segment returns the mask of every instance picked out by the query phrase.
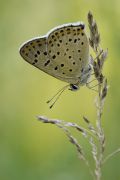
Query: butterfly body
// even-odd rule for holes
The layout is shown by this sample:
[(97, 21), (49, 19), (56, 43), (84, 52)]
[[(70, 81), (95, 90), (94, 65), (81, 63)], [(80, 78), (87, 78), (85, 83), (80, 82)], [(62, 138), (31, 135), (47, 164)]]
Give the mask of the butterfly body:
[(90, 77), (92, 69), (91, 66), (89, 58), (89, 46), (88, 39), (85, 32), (85, 25), (81, 22), (79, 23), (75, 23), (67, 24), (60, 26), (57, 27), (48, 32), (47, 35), (30, 40), (22, 45), (20, 49), (20, 53), (24, 60), (43, 71), (52, 76), (58, 79), (66, 82), (70, 84), (70, 89), (72, 90), (79, 89), (79, 87), (85, 85)]

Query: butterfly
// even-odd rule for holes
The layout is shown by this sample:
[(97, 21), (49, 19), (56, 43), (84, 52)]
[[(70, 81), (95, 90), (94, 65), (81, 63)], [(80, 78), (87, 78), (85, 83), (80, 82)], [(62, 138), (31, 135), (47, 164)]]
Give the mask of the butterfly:
[[(85, 30), (85, 25), (82, 21), (77, 23), (72, 23), (66, 24), (56, 27), (48, 32), (45, 36), (37, 37), (26, 42), (21, 46), (20, 50), (20, 54), (24, 60), (41, 70), (54, 77), (58, 79), (66, 82), (69, 83), (69, 88), (70, 90), (74, 91), (79, 89), (79, 87), (85, 85), (88, 81), (91, 75), (92, 67), (91, 62), (90, 64), (89, 47), (89, 43)], [(66, 87), (62, 89), (62, 90), (68, 87), (68, 84)]]

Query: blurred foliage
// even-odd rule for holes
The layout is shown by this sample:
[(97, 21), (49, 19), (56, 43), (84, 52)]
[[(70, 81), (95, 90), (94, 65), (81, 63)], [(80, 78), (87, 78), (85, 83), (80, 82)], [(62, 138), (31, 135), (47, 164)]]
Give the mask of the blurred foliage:
[[(34, 37), (46, 34), (51, 28), (61, 24), (72, 22), (82, 21), (86, 23), (87, 32), (88, 30), (86, 17), (89, 10), (93, 11), (94, 16), (97, 21), (101, 34), (102, 44), (103, 48), (108, 48), (109, 52), (109, 56), (106, 62), (104, 71), (108, 79), (110, 86), (104, 109), (103, 122), (104, 129), (106, 134), (107, 144), (106, 154), (113, 151), (120, 146), (119, 135), (119, 130), (120, 122), (119, 118), (120, 114), (120, 101), (120, 88), (119, 83), (120, 77), (119, 73), (120, 63), (119, 56), (120, 58), (120, 25), (119, 21), (120, 15), (120, 0), (100, 0), (62, 0), (58, 1), (54, 0), (38, 0), (34, 1), (30, 0), (13, 0), (9, 1), (5, 0), (0, 0), (0, 79), (0, 180), (31, 180), (39, 179), (46, 180), (50, 179), (54, 180), (91, 179), (88, 170), (83, 163), (78, 160), (75, 150), (60, 131), (51, 125), (46, 125), (42, 124), (36, 120), (36, 115), (45, 115), (49, 117), (63, 119), (83, 124), (81, 116), (86, 115), (94, 123), (95, 121), (96, 113), (94, 105), (94, 98), (96, 94), (85, 87), (82, 88), (76, 93), (68, 91), (65, 92), (56, 104), (54, 108), (50, 110), (45, 102), (58, 90), (65, 85), (65, 83), (51, 77), (28, 64), (19, 56), (19, 48), (21, 43)], [(120, 174), (119, 170), (120, 162), (120, 154), (105, 163), (103, 170), (103, 179), (107, 180), (120, 179)], [(82, 144), (90, 150), (84, 142), (81, 136), (78, 136)]]

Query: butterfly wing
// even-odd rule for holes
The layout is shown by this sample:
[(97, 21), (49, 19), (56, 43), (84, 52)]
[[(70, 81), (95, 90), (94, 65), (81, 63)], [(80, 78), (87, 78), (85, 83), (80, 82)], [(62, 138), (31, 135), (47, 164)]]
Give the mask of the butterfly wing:
[(52, 76), (57, 78), (61, 80), (65, 80), (63, 79), (57, 75), (56, 77), (56, 72), (54, 70), (54, 61), (51, 60), (48, 53), (48, 48), (46, 36), (44, 36), (44, 37), (32, 39), (27, 42), (26, 42), (21, 46), (20, 50), (20, 54), (23, 58), (26, 61), (32, 65)]
[(46, 41), (46, 37), (44, 36), (45, 37), (37, 38), (33, 39), (23, 44), (20, 49), (20, 54), (23, 58), (24, 60), (33, 65), (41, 70), (45, 71), (46, 72), (47, 70), (45, 68), (46, 65), (50, 63), (46, 61), (48, 60), (47, 56), (47, 52), (46, 43), (47, 43)]
[(63, 25), (52, 30), (45, 36), (43, 37), (33, 39), (25, 43), (20, 49), (20, 53), (23, 58), (24, 59), (31, 64), (43, 71), (61, 80), (74, 84), (78, 82), (78, 79), (81, 75), (81, 73), (86, 65), (88, 64), (89, 54), (89, 49), (88, 40), (85, 33), (83, 24), (79, 23), (80, 24), (69, 24)]
[(89, 46), (87, 37), (85, 33), (85, 25), (80, 23), (76, 23), (74, 24), (68, 24), (58, 27), (54, 29), (49, 33), (48, 34), (48, 51), (49, 59), (51, 59), (51, 70), (54, 71), (54, 73), (57, 78), (70, 83), (74, 83), (73, 84), (78, 82), (78, 79), (81, 75), (86, 65), (88, 65), (89, 61)]

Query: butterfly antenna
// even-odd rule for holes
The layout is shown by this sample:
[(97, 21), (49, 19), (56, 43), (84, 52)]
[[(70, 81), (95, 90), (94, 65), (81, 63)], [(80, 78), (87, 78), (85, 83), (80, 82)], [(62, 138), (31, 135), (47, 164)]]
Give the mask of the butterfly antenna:
[(53, 107), (56, 102), (60, 97), (62, 93), (63, 93), (65, 89), (63, 89), (58, 95), (55, 100), (50, 107), (50, 109)]
[(51, 99), (46, 102), (46, 103), (50, 103), (53, 99), (55, 99), (51, 106), (49, 107), (52, 108), (53, 106), (59, 98), (66, 88), (70, 86), (68, 85), (65, 86), (56, 93)]

